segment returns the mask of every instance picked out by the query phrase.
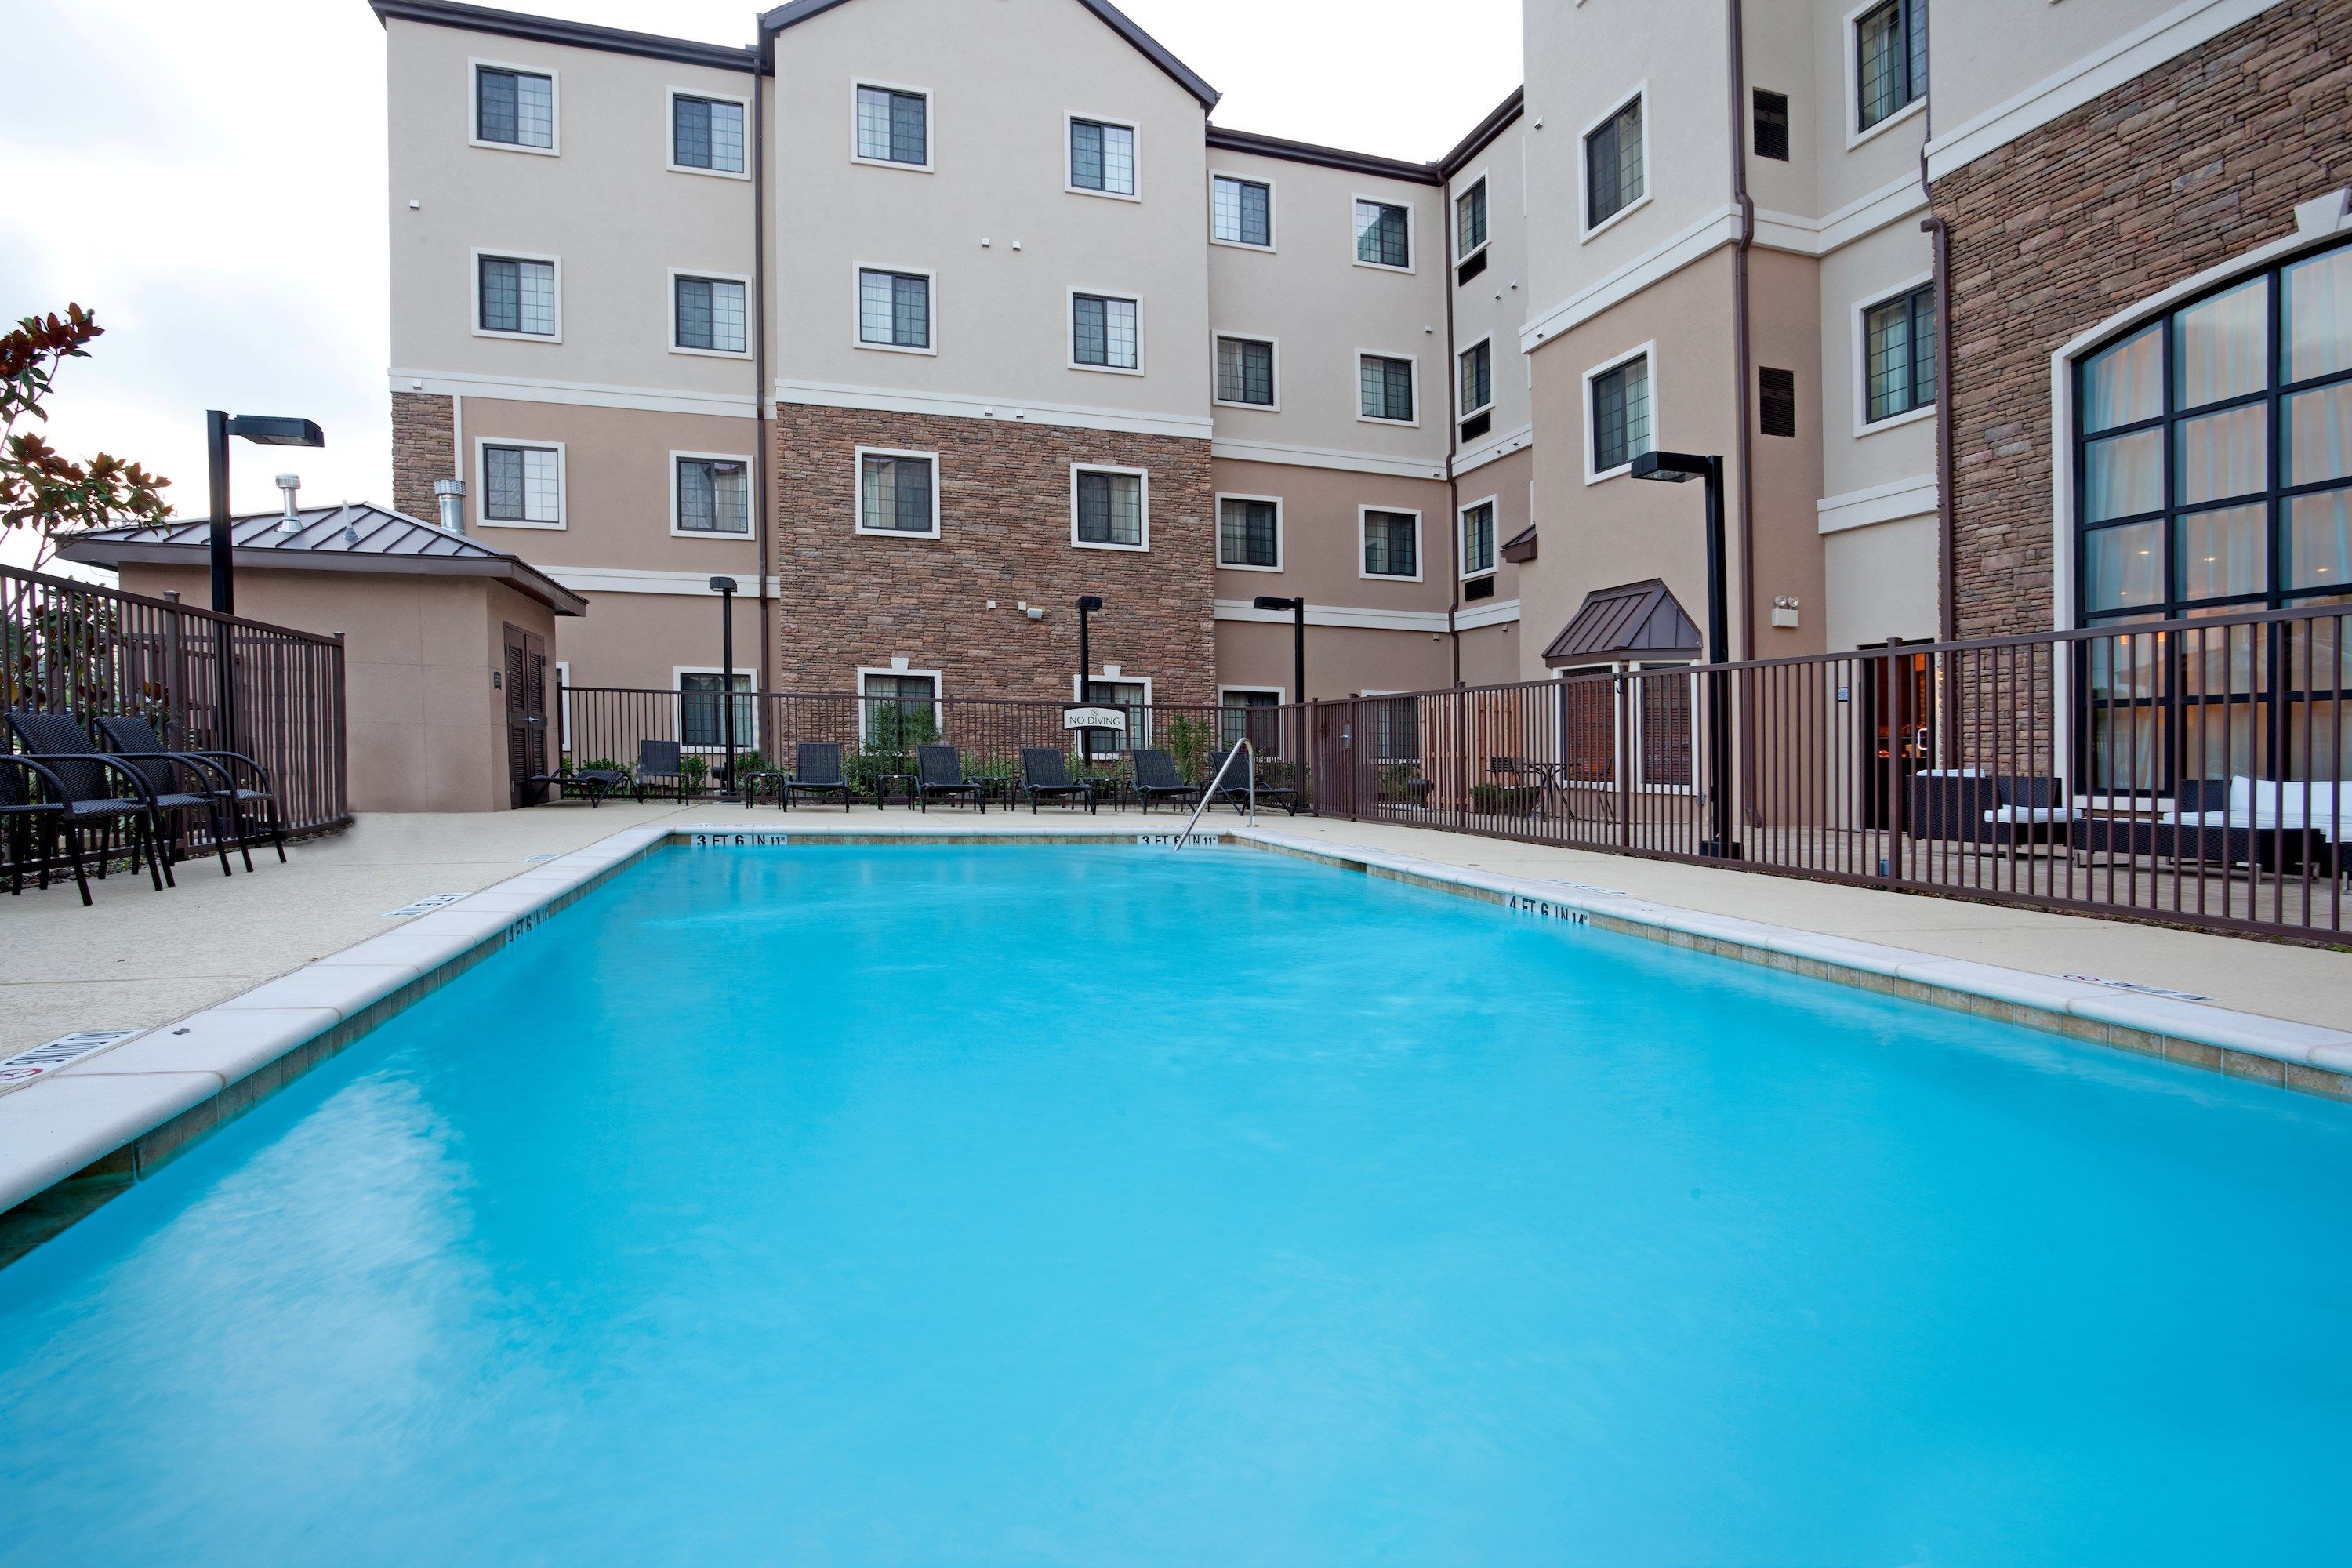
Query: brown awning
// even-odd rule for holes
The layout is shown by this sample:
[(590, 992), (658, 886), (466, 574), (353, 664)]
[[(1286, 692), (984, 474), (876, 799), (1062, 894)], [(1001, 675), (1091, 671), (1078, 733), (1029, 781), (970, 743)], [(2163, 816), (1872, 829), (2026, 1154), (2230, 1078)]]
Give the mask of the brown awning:
[(1500, 552), (1504, 561), (1522, 564), (1538, 559), (1538, 544), (1536, 526), (1532, 523), (1502, 544)]
[(1703, 639), (1700, 631), (1661, 579), (1654, 579), (1592, 592), (1545, 651), (1544, 663), (1555, 668), (1622, 662), (1694, 660), (1699, 657)]

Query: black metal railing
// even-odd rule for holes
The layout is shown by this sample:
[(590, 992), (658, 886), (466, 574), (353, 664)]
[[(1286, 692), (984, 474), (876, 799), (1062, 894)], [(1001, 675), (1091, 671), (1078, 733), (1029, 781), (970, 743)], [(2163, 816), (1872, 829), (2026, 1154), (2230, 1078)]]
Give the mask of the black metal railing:
[(348, 824), (344, 649), (341, 640), (0, 565), (0, 707), (66, 714), (88, 729), (100, 716), (145, 717), (177, 749), (235, 751), (257, 759), (270, 773), (289, 834), (317, 832)]

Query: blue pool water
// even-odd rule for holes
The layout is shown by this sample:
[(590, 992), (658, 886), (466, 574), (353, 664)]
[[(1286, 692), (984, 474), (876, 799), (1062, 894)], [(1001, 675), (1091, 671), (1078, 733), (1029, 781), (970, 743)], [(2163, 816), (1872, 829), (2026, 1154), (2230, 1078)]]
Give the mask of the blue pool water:
[(2352, 1109), (1256, 852), (1089, 847), (816, 847), (658, 855), (534, 931), (0, 1275), (0, 1564), (2167, 1564), (2352, 1561)]

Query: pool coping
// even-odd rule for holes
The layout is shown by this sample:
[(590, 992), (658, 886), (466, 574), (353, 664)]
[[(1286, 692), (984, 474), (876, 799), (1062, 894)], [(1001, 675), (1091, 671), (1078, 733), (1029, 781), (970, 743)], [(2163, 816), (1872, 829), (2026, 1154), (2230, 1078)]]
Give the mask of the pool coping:
[[(713, 823), (660, 823), (626, 828), (228, 999), (104, 1047), (0, 1094), (0, 1268), (391, 1017), (662, 847), (750, 847), (774, 844), (1173, 843), (1181, 831), (1069, 822), (980, 833), (953, 826), (743, 828)], [(2352, 1103), (2352, 1033), (1667, 905), (1585, 883), (1502, 875), (1428, 858), (1235, 824), (1202, 830), (1194, 842), (1246, 846), (1494, 902), (1540, 918), (1564, 920), (1906, 997), (2310, 1094)]]

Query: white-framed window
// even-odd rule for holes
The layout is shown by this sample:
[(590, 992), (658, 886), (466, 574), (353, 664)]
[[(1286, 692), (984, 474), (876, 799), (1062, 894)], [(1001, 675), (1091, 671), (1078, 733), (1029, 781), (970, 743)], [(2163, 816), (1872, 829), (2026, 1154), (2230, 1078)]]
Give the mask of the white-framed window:
[(1475, 179), (1455, 197), (1454, 258), (1457, 264), (1484, 249), (1488, 242), (1488, 182), (1482, 174)]
[(749, 110), (747, 100), (694, 92), (673, 88), (668, 89), (671, 171), (748, 179), (747, 134)]
[(1283, 570), (1282, 502), (1279, 497), (1223, 493), (1215, 497), (1218, 510), (1218, 565), (1224, 569), (1278, 573)]
[(1473, 343), (1459, 354), (1460, 415), (1465, 418), (1490, 406), (1493, 402), (1491, 338)]
[(945, 727), (940, 701), (942, 680), (939, 669), (910, 668), (906, 659), (895, 659), (889, 668), (861, 667), (856, 670), (860, 742), (906, 749), (935, 742)]
[(1221, 404), (1272, 410), (1277, 408), (1277, 340), (1233, 334), (1220, 334), (1215, 338), (1214, 401)]
[(1230, 750), (1245, 737), (1250, 740), (1260, 760), (1272, 760), (1284, 756), (1287, 726), (1281, 723), (1279, 710), (1287, 699), (1287, 689), (1280, 686), (1268, 687), (1221, 685), (1216, 689), (1220, 718), (1219, 749)]
[(1421, 540), (1422, 515), (1420, 510), (1365, 505), (1359, 508), (1360, 577), (1418, 582), (1423, 580)]
[(856, 162), (928, 172), (931, 170), (930, 94), (928, 89), (863, 80), (852, 84), (852, 159)]
[(1127, 713), (1126, 731), (1082, 730), (1087, 756), (1100, 757), (1152, 747), (1152, 679), (1128, 675), (1119, 665), (1104, 665), (1099, 674), (1089, 676), (1082, 684), (1073, 676), (1073, 698), (1091, 704), (1119, 708)]
[[(723, 752), (726, 744), (727, 673), (717, 667), (674, 667), (674, 679), (679, 697), (679, 741), (684, 750), (694, 752)], [(734, 745), (739, 752), (756, 749), (758, 739), (758, 703), (753, 672), (740, 668), (733, 672)]]
[(1359, 195), (1353, 198), (1353, 259), (1357, 265), (1406, 272), (1412, 272), (1412, 215), (1410, 206)]
[(1139, 201), (1139, 128), (1129, 122), (1071, 114), (1066, 116), (1067, 188), (1076, 193)]
[(1903, 117), (1925, 100), (1927, 88), (1927, 0), (1869, 0), (1847, 15), (1846, 53), (1853, 89), (1853, 111), (1849, 131), (1849, 145)]
[(856, 449), (857, 494), (856, 532), (901, 538), (938, 538), (941, 534), (937, 453), (860, 447)]
[(1465, 580), (1496, 571), (1497, 498), (1492, 496), (1461, 507), (1459, 513), (1461, 575)]
[(1653, 384), (1654, 342), (1640, 347), (1585, 372), (1587, 484), (1627, 471), (1634, 457), (1654, 447)]
[(856, 268), (856, 341), (859, 347), (907, 353), (934, 353), (933, 273), (864, 266)]
[(477, 249), (473, 251), (474, 335), (546, 342), (561, 342), (561, 262), (556, 257)]
[(751, 534), (750, 457), (741, 455), (672, 451), (671, 532), (678, 536), (745, 538)]
[(477, 518), (483, 526), (549, 529), (566, 527), (564, 443), (477, 437)]
[(558, 155), (559, 109), (558, 79), (551, 70), (476, 58), (467, 62), (472, 83), (469, 97), (469, 141), (476, 146), (549, 155)]
[(748, 358), (749, 353), (749, 279), (703, 273), (690, 273), (671, 269), (671, 346), (675, 352)]
[(1140, 374), (1141, 301), (1135, 298), (1071, 289), (1069, 365), (1071, 368)]
[(1271, 182), (1214, 172), (1212, 175), (1212, 243), (1255, 249), (1275, 249), (1274, 187)]
[(1410, 357), (1360, 350), (1358, 354), (1359, 365), (1360, 420), (1370, 422), (1417, 426), (1417, 362)]
[(1149, 550), (1149, 470), (1072, 463), (1071, 468), (1071, 543), (1082, 549)]
[(1932, 416), (1936, 398), (1936, 300), (1930, 277), (1910, 279), (1894, 295), (1857, 304), (1854, 315), (1857, 434), (1891, 427)]
[(1647, 202), (1650, 195), (1649, 141), (1646, 132), (1646, 81), (1627, 99), (1586, 129), (1582, 138), (1581, 174), (1583, 237), (1589, 239)]

